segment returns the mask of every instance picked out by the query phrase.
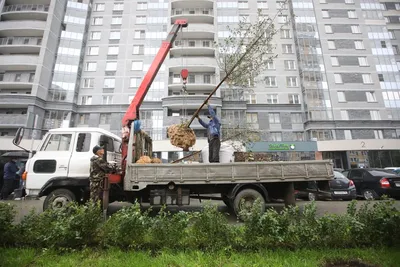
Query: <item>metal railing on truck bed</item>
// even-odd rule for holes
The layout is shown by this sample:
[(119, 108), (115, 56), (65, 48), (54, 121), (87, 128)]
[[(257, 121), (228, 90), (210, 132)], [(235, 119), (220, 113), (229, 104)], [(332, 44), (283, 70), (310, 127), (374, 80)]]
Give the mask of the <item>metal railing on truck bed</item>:
[(224, 164), (128, 164), (123, 188), (127, 191), (135, 191), (143, 189), (148, 185), (161, 185), (173, 182), (177, 184), (216, 184), (239, 183), (247, 183), (252, 182), (257, 183), (280, 182), (292, 182), (312, 180), (329, 180), (333, 178), (333, 166), (331, 161), (327, 160), (299, 161), (275, 162), (243, 162)]

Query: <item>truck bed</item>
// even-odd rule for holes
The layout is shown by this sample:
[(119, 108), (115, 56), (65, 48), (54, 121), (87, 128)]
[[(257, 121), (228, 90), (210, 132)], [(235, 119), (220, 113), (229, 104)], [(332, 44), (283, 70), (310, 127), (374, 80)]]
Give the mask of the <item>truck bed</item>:
[(137, 191), (142, 189), (149, 185), (163, 185), (172, 182), (176, 184), (226, 184), (249, 183), (290, 182), (313, 180), (328, 180), (333, 178), (333, 166), (330, 160), (317, 160), (313, 161), (297, 161), (275, 162), (242, 162), (223, 164), (216, 163), (208, 164), (128, 164), (124, 182), (124, 190), (129, 191)]

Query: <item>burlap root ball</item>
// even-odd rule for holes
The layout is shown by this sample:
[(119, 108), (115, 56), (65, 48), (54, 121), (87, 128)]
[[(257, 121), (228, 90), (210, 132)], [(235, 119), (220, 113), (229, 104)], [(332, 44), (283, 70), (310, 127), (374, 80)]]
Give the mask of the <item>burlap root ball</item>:
[(169, 127), (168, 128), (168, 134), (170, 141), (173, 146), (179, 147), (185, 150), (186, 150), (195, 145), (196, 141), (196, 136), (194, 132), (191, 128), (187, 128), (185, 124), (176, 124), (178, 125), (173, 125)]
[(161, 159), (157, 158), (152, 158), (152, 163), (157, 164), (161, 164), (162, 163)]
[(146, 156), (143, 156), (139, 158), (140, 159), (136, 161), (136, 163), (143, 164), (148, 164), (152, 163), (152, 161), (150, 157)]

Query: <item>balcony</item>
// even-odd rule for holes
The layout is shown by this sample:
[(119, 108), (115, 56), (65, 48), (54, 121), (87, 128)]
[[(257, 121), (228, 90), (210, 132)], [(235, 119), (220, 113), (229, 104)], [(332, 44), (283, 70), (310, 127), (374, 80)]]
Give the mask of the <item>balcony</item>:
[(14, 127), (25, 126), (25, 125), (27, 121), (27, 114), (0, 114), (0, 123), (1, 127), (8, 127), (12, 126)]
[[(188, 69), (189, 73), (194, 72), (210, 72), (215, 73), (216, 69), (218, 66), (216, 61), (214, 57), (181, 57), (177, 58), (170, 58), (166, 63), (168, 67), (170, 72), (180, 73), (183, 67)], [(182, 66), (182, 62), (183, 60), (183, 64)]]
[(7, 37), (3, 38), (0, 38), (0, 53), (5, 54), (39, 54), (40, 52), (41, 45), (42, 41), (42, 38), (34, 37)]
[(213, 9), (211, 8), (173, 8), (171, 11), (171, 23), (175, 23), (176, 20), (183, 19), (187, 19), (189, 24), (194, 23), (203, 23), (214, 24), (214, 18)]
[[(169, 96), (162, 99), (162, 106), (165, 107), (178, 108), (180, 109), (183, 105), (188, 109), (196, 109), (203, 104), (206, 99), (209, 95), (172, 95), (174, 96)], [(222, 103), (221, 98), (216, 97), (212, 97), (209, 102), (211, 106), (217, 107), (215, 106), (221, 107)]]
[(215, 32), (215, 26), (211, 24), (199, 23), (195, 24), (190, 24), (187, 28), (182, 31), (178, 32), (177, 36), (177, 40), (192, 39), (210, 39), (214, 40)]
[(199, 0), (195, 1), (191, 0), (171, 0), (171, 4), (172, 8), (176, 9), (181, 8), (179, 9), (186, 8), (194, 8), (192, 7), (201, 8), (207, 8), (212, 9), (214, 4), (212, 0)]
[(186, 55), (197, 56), (214, 56), (215, 54), (214, 44), (214, 40), (186, 40), (184, 41), (175, 41), (174, 46), (170, 51), (170, 53), (171, 57), (175, 57), (177, 56), (181, 57)]
[(36, 55), (0, 55), (0, 71), (35, 71), (38, 63), (38, 56)]
[[(214, 89), (216, 85), (216, 80), (215, 75), (205, 73), (203, 74), (189, 74), (189, 76), (187, 80), (187, 89), (188, 91), (195, 90), (203, 90), (208, 91)], [(177, 91), (177, 90), (181, 90), (183, 83), (181, 79), (180, 74), (174, 74), (174, 76), (169, 77), (169, 81), (168, 86), (169, 89)]]
[(12, 5), (4, 6), (2, 13), (2, 20), (37, 20), (46, 21), (49, 8), (49, 5), (25, 4), (15, 4), (17, 5)]
[(43, 36), (46, 25), (46, 21), (29, 20), (26, 20), (22, 21), (0, 21), (0, 37), (14, 36), (15, 37), (32, 37)]
[[(31, 89), (33, 84), (34, 78), (34, 73), (24, 72), (13, 72), (9, 73), (8, 72), (0, 74), (0, 88), (2, 93), (8, 92), (8, 91), (12, 92), (15, 89)], [(24, 90), (26, 91), (24, 92), (28, 91), (30, 90)]]

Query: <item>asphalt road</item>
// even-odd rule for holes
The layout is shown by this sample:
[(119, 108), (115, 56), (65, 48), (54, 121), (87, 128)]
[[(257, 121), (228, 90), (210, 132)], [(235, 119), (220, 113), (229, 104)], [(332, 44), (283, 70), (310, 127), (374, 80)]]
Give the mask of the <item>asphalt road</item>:
[[(39, 200), (20, 200), (6, 201), (9, 203), (15, 205), (15, 209), (17, 213), (16, 220), (18, 222), (26, 215), (33, 210), (36, 212), (42, 212), (43, 198)], [(348, 201), (317, 201), (317, 215), (322, 215), (326, 213), (338, 214), (342, 214), (346, 212), (347, 207), (349, 203)], [(200, 211), (205, 202), (206, 201), (198, 202), (200, 201), (195, 199), (191, 201), (191, 206), (175, 207), (170, 207), (167, 209), (173, 212), (180, 210), (189, 211)], [(218, 205), (219, 210), (227, 214), (228, 220), (232, 222), (236, 222), (237, 220), (235, 216), (231, 214), (229, 209), (220, 201), (211, 201), (211, 203)], [(112, 214), (116, 212), (124, 206), (131, 205), (130, 203), (115, 202), (110, 204), (108, 211), (108, 214)], [(270, 207), (275, 208), (278, 210), (282, 209), (284, 207), (283, 203), (269, 203), (266, 208)], [(298, 200), (297, 205), (301, 208), (309, 202), (305, 201)], [(395, 206), (400, 210), (400, 201), (396, 201)], [(366, 201), (358, 201), (358, 206), (360, 206)], [(156, 208), (153, 213), (156, 214)]]

